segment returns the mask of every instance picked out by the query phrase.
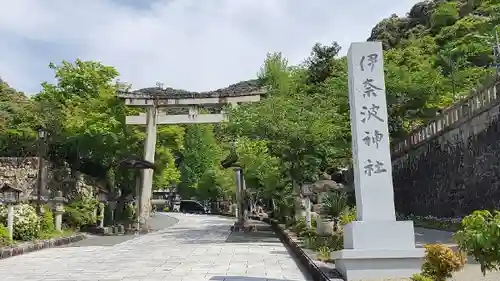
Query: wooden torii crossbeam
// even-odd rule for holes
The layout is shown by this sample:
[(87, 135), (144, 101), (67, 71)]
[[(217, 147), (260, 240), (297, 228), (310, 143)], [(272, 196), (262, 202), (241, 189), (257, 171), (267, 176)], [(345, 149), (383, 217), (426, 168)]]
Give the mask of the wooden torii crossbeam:
[[(231, 85), (229, 87), (207, 92), (192, 92), (170, 88), (165, 88), (159, 83), (156, 87), (130, 91), (126, 84), (119, 84), (118, 87), (117, 97), (123, 100), (127, 106), (146, 108), (146, 113), (135, 116), (127, 116), (125, 122), (129, 125), (146, 125), (146, 140), (144, 146), (144, 160), (154, 163), (154, 159), (156, 143), (157, 125), (189, 124), (212, 123), (217, 123), (224, 122), (226, 118), (223, 112), (208, 114), (199, 114), (199, 107), (219, 107), (226, 104), (236, 105), (240, 103), (255, 102), (260, 101), (260, 97), (266, 93), (265, 89), (258, 85), (257, 80), (250, 80)], [(142, 173), (140, 196), (138, 196), (138, 205), (141, 228), (147, 228), (150, 210), (150, 201), (152, 193), (153, 169), (144, 169)], [(178, 109), (180, 108), (189, 108), (188, 114), (168, 114), (173, 109)]]

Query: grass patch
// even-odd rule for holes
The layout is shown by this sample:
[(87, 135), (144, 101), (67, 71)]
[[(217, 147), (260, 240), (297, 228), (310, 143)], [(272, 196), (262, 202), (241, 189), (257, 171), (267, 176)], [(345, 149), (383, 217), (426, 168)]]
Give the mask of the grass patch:
[(45, 240), (59, 238), (68, 237), (74, 234), (75, 234), (75, 230), (71, 229), (65, 229), (60, 232), (56, 231), (54, 231), (50, 232), (41, 234), (39, 239), (37, 240)]

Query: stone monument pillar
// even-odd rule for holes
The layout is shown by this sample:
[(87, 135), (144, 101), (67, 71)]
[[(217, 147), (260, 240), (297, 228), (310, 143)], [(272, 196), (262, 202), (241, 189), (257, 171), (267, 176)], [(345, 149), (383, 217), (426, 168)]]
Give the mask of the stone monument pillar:
[(385, 88), (382, 43), (378, 42), (351, 43), (348, 55), (349, 83), (349, 96), (351, 121), (352, 144), (354, 179), (357, 213), (357, 220), (345, 226), (344, 231), (344, 250), (332, 253), (337, 269), (347, 280), (395, 278), (405, 278), (419, 272), (424, 254), (424, 249), (415, 249), (414, 227), (412, 221), (396, 221), (392, 177), (392, 170), (389, 139), (388, 119)]

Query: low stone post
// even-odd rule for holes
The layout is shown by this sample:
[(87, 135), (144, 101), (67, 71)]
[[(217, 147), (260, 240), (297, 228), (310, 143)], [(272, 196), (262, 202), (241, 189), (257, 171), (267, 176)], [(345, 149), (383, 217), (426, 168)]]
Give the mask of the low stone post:
[(105, 209), (105, 204), (103, 203), (101, 203), (97, 206), (99, 206), (99, 216), (100, 218), (99, 223), (99, 227), (102, 228), (104, 227), (104, 223)]
[(54, 209), (53, 210), (55, 218), (55, 230), (60, 232), (61, 230), (62, 232), (62, 216), (64, 212), (64, 204), (66, 200), (65, 199), (62, 195), (62, 191), (57, 191), (56, 195), (57, 196), (53, 198), (54, 205)]
[(310, 198), (313, 194), (312, 189), (312, 185), (310, 184), (303, 184), (301, 187), (301, 195), (305, 197), (304, 201), (306, 225), (309, 230), (312, 226), (311, 213), (311, 202)]
[(14, 216), (14, 205), (12, 204), (8, 204), (8, 213), (7, 224), (9, 235), (10, 240), (13, 240), (13, 234)]

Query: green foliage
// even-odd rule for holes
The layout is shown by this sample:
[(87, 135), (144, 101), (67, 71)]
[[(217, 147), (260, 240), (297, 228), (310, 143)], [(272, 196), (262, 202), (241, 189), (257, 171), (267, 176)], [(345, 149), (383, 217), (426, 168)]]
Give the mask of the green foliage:
[(445, 281), (452, 276), (454, 272), (458, 271), (464, 267), (466, 260), (466, 256), (462, 253), (454, 253), (452, 249), (444, 245), (438, 244), (430, 244), (425, 246), (426, 251), (424, 264), (422, 266), (422, 275), (430, 277), (435, 281)]
[(431, 29), (437, 31), (444, 27), (450, 26), (454, 24), (459, 18), (459, 13), (457, 5), (457, 2), (448, 2), (438, 6), (432, 13), (430, 19)]
[(348, 200), (346, 192), (336, 191), (329, 191), (323, 198), (322, 204), (323, 212), (328, 216), (334, 218), (338, 218), (345, 212), (348, 207)]
[(132, 204), (125, 204), (124, 209), (124, 213), (123, 215), (125, 220), (129, 221), (127, 222), (131, 222), (135, 221), (136, 215), (136, 211)]
[(323, 261), (325, 262), (329, 260), (330, 256), (330, 251), (332, 250), (328, 247), (326, 246), (322, 246), (318, 248), (317, 253), (318, 260)]
[(184, 148), (181, 153), (180, 174), (179, 193), (185, 198), (196, 196), (201, 200), (211, 199), (214, 200), (221, 198), (227, 197), (228, 191), (231, 185), (227, 180), (229, 175), (226, 171), (221, 171), (220, 162), (222, 159), (222, 151), (217, 142), (212, 125), (202, 125), (191, 125), (186, 127), (184, 139)]
[(98, 201), (93, 198), (84, 197), (80, 197), (75, 200), (65, 207), (65, 212), (63, 215), (63, 223), (67, 226), (74, 229), (78, 229), (83, 226), (95, 224), (97, 219), (95, 215), (95, 209), (98, 205)]
[(169, 212), (170, 211), (168, 207), (164, 207), (163, 212)]
[(462, 220), (462, 229), (455, 233), (454, 237), (460, 249), (473, 257), (480, 264), (483, 275), (488, 271), (500, 270), (500, 212), (496, 211), (492, 213), (492, 212), (485, 210), (480, 211), (476, 211)]
[(355, 206), (351, 208), (347, 208), (340, 214), (339, 223), (339, 224), (343, 226), (357, 220), (357, 215)]
[(12, 241), (11, 241), (9, 233), (7, 227), (0, 223), (0, 248), (3, 247), (11, 245)]
[(50, 233), (54, 231), (55, 226), (54, 222), (54, 218), (52, 210), (48, 207), (44, 207), (44, 210), (42, 218), (40, 222), (40, 229), (42, 233)]
[(412, 281), (435, 281), (435, 280), (429, 277), (425, 276), (421, 274), (415, 274), (409, 279)]
[[(38, 216), (34, 207), (28, 204), (20, 204), (14, 207), (14, 214), (13, 237), (14, 240), (23, 241), (30, 241), (35, 239), (40, 236), (40, 220)], [(0, 205), (0, 224), (7, 225), (8, 208), (4, 205)]]

